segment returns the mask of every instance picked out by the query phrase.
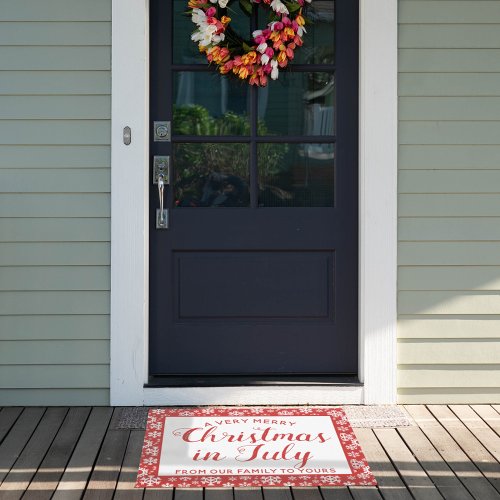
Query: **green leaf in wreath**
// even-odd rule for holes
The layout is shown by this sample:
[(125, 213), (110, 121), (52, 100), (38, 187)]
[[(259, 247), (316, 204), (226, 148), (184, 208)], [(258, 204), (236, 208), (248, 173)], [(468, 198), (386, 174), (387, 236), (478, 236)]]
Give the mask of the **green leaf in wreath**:
[(239, 3), (242, 10), (249, 16), (253, 15), (252, 14), (253, 9), (250, 0), (239, 0)]
[(242, 43), (244, 51), (247, 53), (253, 50), (253, 48), (247, 44), (247, 43), (243, 41)]
[(293, 13), (297, 11), (301, 8), (301, 5), (297, 3), (295, 3), (285, 2), (285, 4), (289, 12), (289, 13)]

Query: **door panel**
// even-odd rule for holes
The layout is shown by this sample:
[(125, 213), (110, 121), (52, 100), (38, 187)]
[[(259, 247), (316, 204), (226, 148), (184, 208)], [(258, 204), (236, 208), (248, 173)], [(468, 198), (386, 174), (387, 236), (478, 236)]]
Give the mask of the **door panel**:
[[(294, 64), (281, 73), (279, 80), (259, 89), (213, 73), (189, 38), (192, 27), (189, 18), (181, 17), (188, 1), (151, 0), (151, 121), (172, 121), (173, 134), (170, 142), (151, 142), (151, 165), (155, 155), (170, 155), (173, 181), (166, 189), (166, 207), (169, 211), (169, 229), (155, 229), (159, 194), (151, 173), (150, 214), (150, 372), (152, 381), (159, 377), (186, 377), (245, 376), (255, 380), (289, 377), (352, 375), (357, 373), (358, 214), (357, 131), (358, 62), (357, 57), (358, 7), (354, 0), (314, 0), (310, 17), (314, 19)], [(240, 32), (250, 28), (264, 10), (255, 6), (253, 20), (239, 13), (234, 22)], [(239, 11), (237, 0), (232, 9)]]

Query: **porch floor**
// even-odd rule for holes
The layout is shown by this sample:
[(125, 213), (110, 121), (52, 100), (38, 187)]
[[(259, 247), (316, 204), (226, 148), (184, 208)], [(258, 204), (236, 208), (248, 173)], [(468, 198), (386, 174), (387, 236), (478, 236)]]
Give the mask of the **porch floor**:
[(0, 412), (0, 499), (92, 499), (245, 500), (358, 500), (447, 499), (451, 500), (474, 499), (481, 500), (500, 499), (500, 405), (411, 405), (405, 407), (418, 425), (408, 427), (373, 429), (354, 429), (379, 484), (379, 487), (325, 488), (203, 490), (142, 490), (134, 488), (144, 431), (116, 429), (119, 409), (107, 407), (51, 408), (2, 408)]

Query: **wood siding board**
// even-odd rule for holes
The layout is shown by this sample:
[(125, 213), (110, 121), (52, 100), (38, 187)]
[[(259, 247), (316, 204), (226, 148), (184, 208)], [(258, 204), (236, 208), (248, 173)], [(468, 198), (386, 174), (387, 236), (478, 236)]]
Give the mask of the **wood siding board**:
[(494, 193), (498, 194), (500, 191), (500, 170), (480, 170), (480, 171), (468, 170), (402, 170), (399, 176), (399, 186), (400, 194), (405, 193), (421, 193), (425, 194), (434, 193), (451, 193), (456, 194), (460, 193), (464, 194), (475, 193)]
[[(398, 202), (398, 212), (400, 217), (497, 217), (500, 213), (500, 194), (487, 194), (477, 193), (475, 194), (400, 194)], [(0, 195), (0, 207), (2, 203), (2, 198)]]
[(405, 0), (399, 2), (399, 7), (398, 18), (400, 23), (419, 23), (423, 24), (444, 23), (451, 24), (474, 23), (482, 23), (487, 24), (500, 22), (500, 6), (498, 2), (494, 0), (476, 0), (472, 2), (457, 0), (447, 0), (443, 1), (429, 0)]
[(7, 21), (15, 22), (28, 21), (111, 21), (111, 3), (106, 1), (98, 0), (86, 0), (84, 3), (79, 0), (16, 0), (16, 2), (11, 2), (8, 0), (2, 0), (0, 11), (0, 21)]
[(47, 315), (11, 316), (0, 316), (0, 340), (24, 341), (35, 340), (105, 340), (109, 339), (109, 315)]
[(66, 291), (62, 292), (56, 291), (30, 291), (24, 292), (10, 291), (8, 292), (0, 292), (0, 314), (11, 315), (49, 314), (53, 315), (64, 314), (109, 314), (109, 293), (104, 291)]
[(75, 193), (71, 194), (61, 193), (25, 194), (13, 193), (4, 193), (0, 195), (0, 213), (2, 217), (9, 218), (24, 218), (28, 217), (33, 219), (44, 218), (110, 218), (110, 193)]
[(399, 291), (398, 296), (399, 313), (404, 314), (437, 314), (497, 314), (500, 309), (500, 294), (495, 291)]
[(500, 339), (500, 315), (495, 315), (482, 316), (478, 315), (443, 315), (438, 317), (434, 316), (416, 315), (400, 315), (398, 322), (398, 335), (400, 339), (418, 339), (449, 338), (453, 339), (484, 338), (491, 338)]
[(401, 145), (408, 144), (427, 145), (458, 145), (467, 144), (472, 145), (476, 144), (483, 145), (496, 145), (500, 144), (500, 121), (447, 121), (430, 120), (426, 121), (400, 121), (399, 126), (399, 140)]
[(398, 245), (398, 261), (399, 265), (491, 265), (495, 266), (500, 265), (500, 244), (496, 242), (400, 242)]
[(103, 242), (69, 242), (47, 243), (33, 242), (31, 243), (0, 243), (0, 266), (16, 266), (63, 265), (79, 265), (83, 266), (90, 265), (110, 265), (110, 244)]
[(65, 405), (72, 406), (76, 405), (80, 406), (89, 404), (102, 406), (109, 405), (109, 389), (95, 389), (91, 388), (85, 389), (62, 389), (52, 388), (50, 389), (0, 389), (0, 399), (4, 405), (20, 406), (18, 405), (39, 406), (44, 404), (55, 406)]
[(500, 73), (399, 73), (399, 96), (425, 96), (436, 97), (440, 96), (444, 97), (481, 96), (500, 96)]
[(0, 291), (80, 291), (89, 290), (109, 291), (110, 271), (108, 266), (43, 266), (19, 267), (14, 266), (10, 267), (0, 267)]
[(0, 67), (4, 70), (22, 71), (27, 70), (78, 70), (95, 71), (110, 70), (111, 66), (111, 51), (109, 46), (72, 46), (68, 47), (60, 46), (11, 46), (13, 47), (0, 46)]
[(111, 120), (111, 100), (110, 96), (102, 95), (80, 96), (76, 95), (68, 96), (0, 96), (0, 120)]
[(0, 120), (0, 143), (10, 145), (43, 145), (47, 144), (52, 145), (109, 145), (110, 141), (110, 124), (109, 120)]
[(500, 387), (500, 364), (492, 365), (466, 365), (462, 364), (454, 365), (449, 365), (433, 364), (432, 366), (426, 365), (412, 365), (400, 364), (398, 367), (398, 387), (403, 388), (419, 388), (454, 387), (461, 388), (472, 387), (472, 388), (480, 386), (494, 388)]
[(468, 144), (440, 145), (411, 145), (400, 144), (398, 162), (400, 171), (411, 169), (436, 170), (458, 170), (462, 169), (466, 170), (485, 169), (500, 170), (500, 146), (496, 145), (472, 145)]
[(458, 290), (469, 290), (474, 291), (485, 290), (489, 291), (500, 290), (500, 266), (411, 266), (405, 267), (401, 266), (398, 270), (398, 282), (400, 291), (421, 290)]
[(78, 95), (111, 95), (111, 78), (110, 71), (106, 70), (30, 70), (16, 71), (0, 69), (0, 95), (13, 96), (26, 95), (30, 96), (43, 95), (53, 96)]
[(400, 97), (398, 107), (399, 119), (403, 121), (498, 121), (500, 114), (500, 97)]
[(111, 22), (105, 22), (22, 22), (0, 21), (0, 46), (87, 46), (85, 45), (96, 46), (111, 45)]
[(111, 153), (111, 149), (109, 145), (51, 145), (41, 144), (39, 145), (0, 145), (0, 169), (78, 169), (89, 168), (94, 169), (98, 168), (105, 169), (110, 169)]
[(420, 217), (400, 217), (398, 225), (398, 241), (500, 241), (500, 217), (471, 217), (453, 218), (449, 217), (445, 218), (433, 217), (424, 218)]
[(68, 193), (110, 193), (110, 170), (106, 168), (93, 168), (91, 169), (7, 169), (0, 170), (0, 193), (55, 193), (59, 192)]
[(404, 365), (410, 364), (431, 365), (445, 364), (456, 365), (460, 364), (467, 365), (497, 365), (500, 358), (500, 342), (496, 339), (399, 339), (398, 344), (398, 363)]
[(80, 241), (84, 242), (101, 241), (110, 242), (110, 219), (106, 218), (45, 218), (41, 219), (23, 218), (0, 218), (0, 242), (61, 242)]
[(33, 365), (55, 365), (60, 364), (62, 360), (67, 364), (82, 364), (84, 365), (95, 364), (109, 365), (109, 341), (105, 340), (59, 340), (55, 341), (2, 341), (0, 353), (0, 364), (7, 365), (16, 365), (20, 364)]
[(109, 388), (109, 365), (69, 365), (6, 365), (0, 366), (0, 389), (26, 389), (75, 388)]
[[(500, 49), (484, 49), (480, 50), (474, 49), (403, 49), (399, 49), (398, 65), (400, 73), (409, 73), (432, 72), (440, 73), (453, 72), (475, 73), (490, 72), (500, 72)], [(2, 60), (0, 50), (0, 61)]]
[(498, 33), (500, 28), (500, 24), (458, 24), (401, 24), (399, 28), (398, 47), (406, 49), (409, 48), (450, 49), (483, 49), (500, 48), (500, 40)]

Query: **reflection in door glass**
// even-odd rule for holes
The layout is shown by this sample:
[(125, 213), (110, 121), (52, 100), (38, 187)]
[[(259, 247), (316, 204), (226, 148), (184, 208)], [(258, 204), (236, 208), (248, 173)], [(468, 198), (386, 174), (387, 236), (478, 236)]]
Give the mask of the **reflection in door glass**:
[(174, 186), (175, 206), (180, 207), (246, 207), (250, 205), (249, 182), (249, 160), (250, 148), (248, 144), (226, 143), (179, 143), (174, 145), (174, 156), (175, 182)]
[(229, 79), (212, 72), (183, 72), (174, 73), (174, 94), (173, 131), (174, 135), (209, 135), (213, 136), (236, 135), (250, 135), (250, 123), (248, 115), (248, 85), (241, 85), (240, 82)]
[(279, 79), (270, 86), (259, 89), (259, 103), (258, 107), (260, 120), (265, 123), (266, 127), (272, 134), (289, 135), (316, 135), (320, 136), (329, 135), (334, 135), (334, 119), (335, 85), (334, 74), (325, 72), (296, 72), (281, 75)]
[(259, 206), (264, 207), (334, 207), (334, 144), (326, 143), (324, 144), (288, 144), (286, 153), (279, 162), (269, 162), (268, 147), (277, 145), (265, 144), (258, 144)]

